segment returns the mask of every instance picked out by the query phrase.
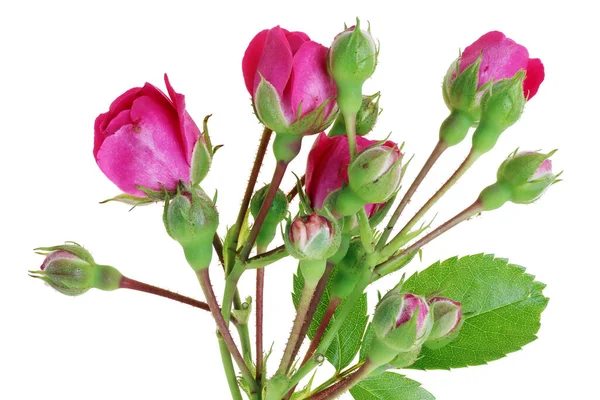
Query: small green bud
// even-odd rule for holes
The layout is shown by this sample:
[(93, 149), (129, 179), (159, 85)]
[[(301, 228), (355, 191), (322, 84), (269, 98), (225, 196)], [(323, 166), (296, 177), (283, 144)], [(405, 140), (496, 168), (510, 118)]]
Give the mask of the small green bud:
[(335, 219), (326, 217), (313, 212), (311, 215), (298, 217), (292, 222), (288, 224), (284, 237), (285, 246), (290, 255), (298, 259), (319, 260), (325, 260), (334, 255), (340, 247), (341, 237), (341, 230)]
[(481, 56), (476, 61), (463, 70), (460, 74), (458, 73), (459, 57), (455, 62), (451, 64), (444, 78), (442, 87), (444, 100), (451, 113), (458, 113), (462, 115), (465, 120), (472, 121), (469, 123), (476, 123), (480, 118), (480, 102), (482, 94), (486, 92), (489, 88), (488, 84), (482, 86), (478, 88), (479, 80), (479, 74), (481, 62)]
[(402, 175), (402, 155), (396, 146), (391, 147), (387, 144), (376, 145), (369, 147), (361, 152), (357, 156), (348, 166), (348, 174), (349, 188), (366, 203), (383, 203), (387, 201), (396, 193), (399, 188)]
[(460, 303), (445, 297), (435, 297), (429, 300), (430, 311), (433, 316), (433, 325), (429, 336), (424, 344), (427, 347), (434, 349), (440, 348), (448, 344), (458, 336), (463, 323), (462, 314), (462, 307)]
[(369, 31), (360, 30), (360, 22), (357, 18), (357, 25), (349, 28), (337, 35), (334, 39), (328, 54), (328, 68), (330, 76), (334, 79), (337, 87), (337, 101), (340, 109), (344, 115), (356, 114), (359, 110), (362, 102), (362, 87), (364, 83), (374, 73), (377, 62), (378, 50), (375, 42)]
[[(256, 241), (257, 246), (262, 247), (268, 246), (275, 237), (279, 223), (285, 219), (288, 211), (288, 203), (287, 198), (283, 191), (278, 189), (262, 226), (258, 234)], [(270, 185), (266, 185), (255, 193), (252, 198), (250, 205), (250, 210), (254, 218), (258, 216), (260, 209), (269, 190)]]
[(218, 213), (214, 204), (201, 188), (190, 189), (182, 188), (172, 200), (165, 202), (163, 220), (167, 233), (182, 246), (188, 262), (195, 271), (208, 267), (212, 257), (212, 240), (219, 224)]
[(350, 241), (345, 257), (337, 263), (334, 276), (332, 277), (331, 296), (333, 298), (345, 299), (353, 290), (364, 271), (366, 264), (361, 262), (361, 261), (365, 254), (365, 251), (361, 241), (359, 239)]
[[(380, 92), (378, 92), (370, 96), (363, 96), (362, 104), (356, 116), (356, 134), (363, 137), (373, 130), (381, 111), (379, 107), (380, 96)], [(329, 137), (344, 135), (346, 134), (345, 118), (340, 113), (328, 133)]]
[(65, 295), (74, 296), (80, 295), (92, 288), (108, 291), (117, 289), (122, 276), (119, 271), (112, 267), (108, 266), (95, 264), (89, 252), (79, 245), (73, 244), (66, 244), (61, 246), (39, 248), (46, 257), (41, 266), (39, 271), (30, 271), (30, 276), (41, 279), (56, 290)]
[(492, 85), (489, 91), (484, 94), (481, 103), (481, 119), (478, 126), (473, 135), (472, 144), (473, 150), (481, 154), (486, 153), (494, 147), (499, 137), (504, 131), (515, 123), (519, 119), (523, 112), (526, 100), (523, 94), (523, 82), (525, 78), (525, 72), (521, 70), (511, 78), (499, 80)]

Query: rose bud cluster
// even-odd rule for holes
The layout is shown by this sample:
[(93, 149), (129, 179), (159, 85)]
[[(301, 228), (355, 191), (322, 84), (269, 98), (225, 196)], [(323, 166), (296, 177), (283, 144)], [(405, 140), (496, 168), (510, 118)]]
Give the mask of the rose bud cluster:
[(327, 61), (328, 71), (335, 81), (338, 93), (337, 98), (338, 104), (342, 113), (346, 119), (349, 115), (356, 114), (359, 110), (363, 101), (362, 92), (362, 87), (365, 81), (373, 75), (377, 62), (378, 51), (375, 41), (369, 31), (361, 30), (358, 18), (356, 25), (346, 29), (335, 37), (328, 54)]
[[(288, 201), (286, 196), (281, 189), (278, 189), (256, 239), (256, 246), (263, 249), (267, 247), (275, 237), (279, 223), (285, 219), (288, 211)], [(250, 205), (250, 210), (254, 218), (258, 216), (260, 209), (269, 190), (270, 185), (266, 185), (257, 191), (253, 196)]]
[[(351, 159), (348, 148), (348, 140), (346, 136), (329, 137), (322, 132), (314, 143), (308, 156), (306, 171), (306, 193), (314, 209), (321, 210), (326, 206), (331, 207), (335, 206), (335, 199), (339, 190), (348, 184), (348, 169)], [(391, 203), (381, 202), (365, 203), (363, 205), (372, 226), (383, 219)], [(359, 152), (380, 142), (357, 136), (357, 148)], [(388, 148), (397, 149), (397, 144), (391, 141), (387, 141), (381, 145)]]
[[(198, 184), (206, 175), (210, 166), (213, 150), (185, 108), (185, 97), (174, 91), (165, 73), (165, 82), (169, 97), (153, 85), (146, 83), (143, 87), (132, 88), (121, 95), (111, 104), (108, 112), (98, 116), (95, 122), (93, 154), (98, 165), (104, 174), (124, 192), (133, 196), (147, 196), (149, 191), (174, 191), (179, 182), (190, 183), (192, 175)], [(196, 170), (190, 171), (193, 163)]]
[(492, 137), (496, 137), (520, 117), (524, 104), (536, 94), (544, 78), (544, 68), (540, 59), (529, 58), (528, 50), (507, 37), (501, 32), (493, 31), (485, 34), (472, 44), (466, 47), (458, 59), (452, 63), (444, 79), (443, 88), (444, 99), (451, 112), (450, 116), (444, 121), (440, 130), (440, 138), (449, 146), (456, 145), (464, 139), (470, 127), (479, 124), (498, 124), (494, 133), (478, 134), (478, 141), (483, 141), (482, 135), (489, 137), (486, 144), (477, 145), (482, 153), (490, 145)]
[(558, 181), (559, 174), (552, 173), (552, 163), (550, 159), (555, 151), (546, 154), (537, 152), (516, 152), (510, 155), (501, 165), (498, 170), (496, 183), (485, 188), (481, 193), (479, 199), (485, 211), (493, 210), (499, 208), (508, 201), (518, 204), (528, 204), (537, 200), (550, 186)]
[(381, 301), (375, 311), (372, 324), (376, 336), (370, 346), (368, 358), (376, 365), (384, 365), (395, 359), (399, 354), (411, 352), (421, 347), (428, 338), (432, 328), (433, 320), (428, 303), (423, 297), (408, 293), (399, 293), (389, 292)]
[(218, 227), (219, 219), (217, 210), (213, 202), (201, 188), (190, 189), (181, 186), (174, 198), (170, 199), (165, 203), (163, 217), (164, 226), (169, 236), (178, 242), (182, 247), (189, 265), (196, 271), (208, 267), (212, 258), (212, 244), (214, 235)]
[(75, 243), (35, 249), (46, 257), (38, 271), (29, 271), (31, 276), (42, 280), (62, 294), (73, 296), (81, 295), (90, 289), (95, 288), (106, 291), (111, 291), (119, 288), (119, 284), (122, 276), (119, 271), (110, 266), (96, 264), (89, 252), (79, 245)]
[(328, 49), (320, 44), (313, 41), (303, 32), (290, 32), (277, 26), (271, 29), (261, 31), (251, 41), (244, 55), (242, 66), (246, 87), (252, 98), (257, 117), (264, 125), (277, 133), (274, 148), (276, 159), (282, 161), (290, 161), (299, 153), (301, 136), (319, 133), (328, 127), (336, 117), (337, 112), (335, 84), (327, 72), (326, 58)]
[(391, 146), (389, 142), (377, 143), (360, 152), (348, 166), (348, 186), (343, 188), (336, 201), (335, 210), (342, 215), (349, 216), (359, 211), (365, 204), (374, 203), (385, 203), (395, 195), (399, 188), (402, 176), (402, 154), (396, 144)]

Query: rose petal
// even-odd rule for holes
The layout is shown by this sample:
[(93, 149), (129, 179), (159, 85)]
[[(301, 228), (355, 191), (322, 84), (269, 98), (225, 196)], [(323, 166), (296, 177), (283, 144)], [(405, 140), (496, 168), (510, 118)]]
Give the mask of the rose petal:
[(288, 42), (283, 31), (280, 27), (276, 27), (268, 31), (257, 68), (252, 93), (255, 91), (260, 81), (260, 75), (275, 87), (280, 97), (283, 97), (283, 93), (291, 74), (293, 62), (293, 56)]
[(260, 32), (253, 38), (245, 52), (242, 62), (242, 68), (245, 84), (250, 95), (253, 96), (254, 92), (254, 82), (258, 66), (268, 32), (268, 30), (264, 30)]
[(197, 126), (185, 109), (185, 96), (176, 92), (175, 91), (169, 81), (166, 73), (164, 77), (167, 90), (177, 112), (179, 121), (180, 133), (180, 137), (184, 153), (189, 164), (191, 164), (192, 153), (195, 145), (201, 133)]
[[(299, 117), (296, 113), (301, 102), (302, 105), (302, 115), (307, 114), (318, 107), (326, 100), (335, 97), (336, 93), (336, 87), (334, 81), (328, 74), (326, 61), (327, 53), (327, 48), (315, 42), (310, 41), (303, 44), (294, 57), (293, 76), (291, 82), (291, 110), (294, 116)], [(326, 110), (326, 116), (334, 106), (334, 102), (330, 100), (329, 110)]]
[(306, 42), (310, 41), (310, 39), (308, 35), (302, 32), (286, 32), (286, 37), (289, 43), (292, 54), (295, 54), (302, 45)]
[(525, 97), (529, 100), (536, 94), (539, 88), (545, 77), (545, 73), (544, 66), (541, 61), (542, 60), (535, 58), (537, 59), (529, 59), (526, 73), (526, 77), (523, 83), (523, 88)]

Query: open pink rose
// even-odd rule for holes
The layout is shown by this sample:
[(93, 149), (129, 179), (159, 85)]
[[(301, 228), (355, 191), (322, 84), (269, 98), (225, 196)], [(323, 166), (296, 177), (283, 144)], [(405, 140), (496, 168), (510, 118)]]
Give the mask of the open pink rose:
[[(328, 137), (325, 133), (321, 133), (317, 138), (312, 147), (309, 153), (307, 162), (305, 187), (312, 206), (318, 210), (322, 209), (326, 199), (329, 194), (339, 189), (348, 183), (348, 166), (350, 162), (350, 157), (347, 136), (342, 136)], [(358, 136), (357, 139), (357, 151), (359, 152), (369, 146), (378, 142), (377, 140), (371, 140)], [(368, 204), (364, 207), (369, 217), (373, 216), (377, 211), (383, 207), (385, 203)], [(390, 140), (383, 144), (388, 147), (398, 149), (398, 145)]]
[(459, 64), (459, 73), (461, 73), (469, 66), (475, 62), (480, 55), (482, 58), (479, 71), (479, 75), (478, 88), (482, 86), (491, 80), (498, 80), (512, 77), (520, 70), (526, 71), (526, 77), (523, 83), (523, 89), (525, 98), (530, 99), (536, 94), (544, 78), (544, 67), (540, 59), (531, 59), (527, 49), (508, 38), (502, 33), (498, 31), (493, 31), (485, 34), (472, 44), (465, 48), (461, 56)]
[(147, 83), (143, 86), (130, 89), (117, 98), (111, 105), (108, 112), (98, 116), (95, 122), (93, 155), (102, 172), (125, 193), (138, 196), (145, 196), (137, 186), (160, 190), (162, 186), (168, 190), (174, 190), (179, 181), (189, 182), (191, 158), (194, 146), (200, 136), (200, 131), (185, 109), (185, 97), (175, 92), (165, 74), (165, 82), (170, 98), (153, 85)]
[[(253, 38), (246, 51), (242, 63), (243, 74), (247, 89), (251, 96), (258, 116), (263, 124), (279, 133), (291, 133), (305, 135), (318, 133), (327, 127), (332, 121), (332, 116), (337, 108), (334, 99), (336, 95), (336, 85), (328, 73), (326, 62), (328, 49), (320, 44), (313, 41), (303, 32), (290, 32), (277, 26), (271, 29), (262, 31)], [(293, 123), (306, 117), (311, 118), (309, 123), (302, 126), (290, 127)], [(323, 105), (318, 115), (308, 115)]]

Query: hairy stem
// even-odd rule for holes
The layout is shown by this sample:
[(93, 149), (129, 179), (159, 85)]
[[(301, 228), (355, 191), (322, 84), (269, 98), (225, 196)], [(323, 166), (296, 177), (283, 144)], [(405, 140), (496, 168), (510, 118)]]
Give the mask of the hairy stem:
[(444, 141), (439, 140), (429, 157), (407, 191), (397, 207), (383, 231), (381, 237), (378, 242), (376, 248), (378, 250), (384, 246), (400, 216), (410, 201), (412, 197), (431, 169), (443, 153), (447, 150), (448, 146)]
[[(256, 270), (256, 379), (258, 386), (262, 388), (263, 353), (263, 323), (264, 319), (263, 315), (264, 305), (264, 277), (265, 271), (263, 267)], [(257, 254), (262, 254), (267, 249), (260, 247), (257, 250)]]
[(352, 374), (346, 377), (336, 384), (328, 388), (314, 394), (307, 398), (307, 400), (319, 400), (334, 399), (340, 396), (341, 394), (350, 389), (356, 384), (368, 376), (370, 372), (372, 372), (374, 365), (367, 360)]
[(232, 360), (231, 355), (222, 337), (218, 334), (219, 338), (218, 339), (220, 352), (223, 366), (228, 384), (233, 400), (243, 400), (237, 380), (236, 372), (235, 371)]
[(323, 317), (318, 327), (312, 340), (311, 340), (309, 348), (302, 362), (302, 365), (306, 363), (312, 356), (317, 348), (330, 322), (333, 317), (336, 310), (341, 302), (341, 299), (338, 297), (333, 297), (330, 301), (325, 312)]
[(412, 228), (437, 202), (468, 170), (475, 162), (479, 158), (480, 154), (471, 149), (467, 157), (454, 173), (442, 186), (421, 208), (393, 239), (382, 250), (383, 254), (388, 254), (392, 253), (398, 249), (400, 243), (404, 240), (404, 236), (409, 233)]
[(346, 128), (346, 133), (348, 141), (348, 145), (351, 159), (355, 157), (357, 152), (356, 143), (356, 113), (352, 113), (350, 114), (344, 115), (344, 117)]

